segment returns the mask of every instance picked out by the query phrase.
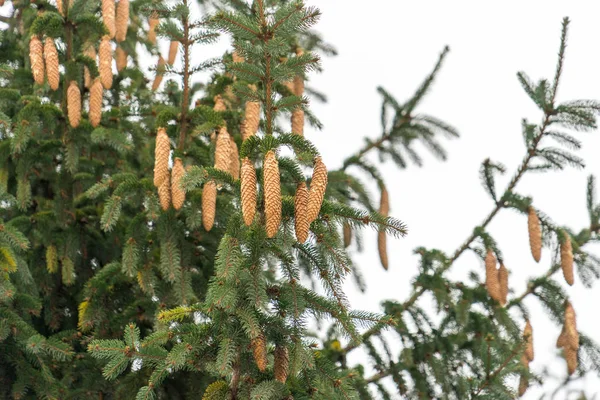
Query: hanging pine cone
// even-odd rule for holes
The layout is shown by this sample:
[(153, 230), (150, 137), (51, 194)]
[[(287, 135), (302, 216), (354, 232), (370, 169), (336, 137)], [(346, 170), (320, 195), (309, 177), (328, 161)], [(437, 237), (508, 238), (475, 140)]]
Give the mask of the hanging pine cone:
[(153, 44), (153, 45), (156, 44), (156, 27), (158, 26), (159, 22), (158, 14), (157, 12), (153, 12), (150, 16), (148, 20), (149, 28), (147, 36), (149, 42)]
[(519, 397), (522, 397), (526, 392), (529, 386), (527, 377), (525, 375), (521, 375), (520, 378), (519, 382), (519, 386), (518, 393)]
[(185, 170), (181, 158), (175, 158), (172, 170), (171, 187), (171, 195), (172, 199), (173, 207), (177, 210), (181, 209), (185, 201), (185, 193), (181, 186), (181, 180), (185, 174)]
[(260, 371), (263, 372), (266, 370), (268, 362), (267, 358), (266, 339), (262, 334), (257, 337), (251, 340), (251, 346), (253, 351), (253, 355), (257, 366)]
[(115, 35), (115, 41), (120, 42), (125, 41), (129, 23), (129, 0), (120, 0), (116, 7)]
[(107, 29), (109, 33), (109, 39), (114, 38), (116, 33), (115, 16), (115, 0), (102, 0), (101, 9), (102, 7), (102, 15), (104, 24)]
[(214, 108), (213, 106), (214, 111), (222, 112), (226, 111), (226, 106), (224, 101), (221, 95), (216, 95), (213, 100), (214, 100)]
[(238, 147), (234, 139), (230, 135), (230, 160), (229, 164), (230, 168), (229, 172), (236, 181), (240, 178), (240, 163)]
[(288, 351), (286, 347), (281, 345), (277, 345), (275, 349), (274, 358), (274, 373), (275, 379), (284, 384), (285, 384), (287, 379), (289, 366), (289, 360)]
[(89, 118), (90, 122), (93, 127), (97, 127), (101, 120), (102, 111), (103, 93), (103, 88), (101, 83), (100, 78), (96, 78), (90, 89), (89, 106)]
[(215, 219), (216, 213), (216, 203), (217, 189), (216, 185), (214, 181), (209, 181), (204, 184), (202, 196), (202, 220), (205, 231), (210, 231), (213, 227)]
[(263, 167), (265, 200), (264, 204), (265, 208), (266, 225), (267, 237), (271, 238), (275, 236), (278, 231), (281, 220), (282, 210), (281, 196), (280, 177), (278, 162), (275, 155), (274, 151), (270, 150), (266, 154)]
[(326, 167), (320, 157), (315, 157), (314, 166), (309, 195), (309, 199), (307, 211), (309, 222), (310, 223), (316, 219), (320, 212), (326, 189), (328, 180), (328, 176)]
[(249, 227), (252, 223), (256, 212), (257, 192), (257, 181), (256, 172), (254, 166), (247, 156), (242, 160), (241, 175), (241, 202), (242, 212), (245, 224)]
[(564, 349), (564, 354), (568, 369), (568, 374), (571, 375), (576, 371), (578, 364), (578, 350), (566, 346)]
[(222, 126), (219, 130), (216, 143), (215, 152), (215, 158), (214, 167), (222, 171), (228, 172), (230, 171), (231, 155), (231, 139), (226, 127)]
[(561, 266), (564, 277), (566, 281), (569, 285), (573, 285), (574, 281), (573, 258), (571, 239), (569, 234), (565, 232), (564, 235), (564, 239), (561, 243), (560, 247), (561, 261)]
[(60, 82), (59, 61), (58, 53), (53, 39), (49, 37), (45, 38), (44, 50), (45, 64), (47, 77), (49, 85), (52, 90), (57, 90)]
[(500, 290), (500, 303), (503, 307), (507, 304), (508, 290), (508, 271), (502, 262), (498, 271), (498, 279)]
[[(92, 85), (93, 83), (92, 78), (90, 72), (88, 68), (84, 66), (84, 86), (89, 89)], [(84, 55), (90, 58), (96, 62), (97, 55), (95, 49), (93, 45), (88, 45), (84, 51)]]
[[(113, 79), (112, 68), (112, 63), (113, 59), (112, 50), (110, 42), (110, 38), (108, 35), (104, 35), (99, 46), (99, 74), (104, 88), (109, 90), (112, 86)], [(108, 0), (102, 0), (105, 1), (110, 1)]]
[(499, 302), (501, 298), (499, 281), (498, 280), (498, 272), (496, 268), (497, 261), (495, 256), (492, 250), (488, 248), (485, 260), (486, 274), (486, 288), (490, 297)]
[[(63, 7), (62, 0), (56, 0), (56, 7), (59, 14), (64, 17), (64, 12)], [(3, 6), (4, 0), (2, 0), (2, 4)]]
[(296, 108), (292, 113), (292, 119), (291, 117), (292, 125), (292, 133), (302, 136), (304, 136), (304, 124), (305, 114), (303, 109), (301, 108)]
[(168, 63), (169, 65), (173, 65), (177, 56), (178, 49), (179, 45), (179, 41), (172, 40), (170, 43), (168, 57)]
[(160, 187), (169, 175), (169, 167), (168, 169), (170, 154), (170, 141), (165, 128), (158, 128), (155, 146), (154, 183), (155, 187)]
[(534, 208), (530, 206), (528, 210), (528, 229), (530, 245), (531, 252), (533, 257), (536, 262), (539, 262), (541, 258), (542, 242), (542, 232), (539, 218)]
[(557, 339), (556, 346), (557, 348), (561, 348), (566, 346), (567, 340), (566, 331), (564, 325), (559, 336)]
[(45, 72), (43, 50), (43, 46), (41, 41), (38, 36), (32, 36), (30, 40), (29, 47), (29, 55), (31, 64), (31, 68), (34, 80), (37, 84), (43, 84), (45, 77)]
[(566, 347), (568, 347), (575, 350), (579, 348), (579, 334), (577, 330), (576, 315), (573, 307), (570, 302), (566, 302), (565, 309), (565, 321), (564, 325), (566, 336)]
[(116, 50), (115, 55), (117, 70), (119, 72), (120, 72), (127, 67), (127, 57), (128, 57), (127, 53), (121, 46), (117, 46)]
[[(381, 263), (385, 270), (387, 270), (389, 265), (388, 261), (387, 248), (387, 238), (386, 233), (384, 229), (380, 228), (378, 234), (378, 251)], [(381, 194), (379, 212), (381, 215), (387, 217), (389, 213), (389, 197), (388, 192), (385, 186), (381, 183)]]
[(344, 247), (346, 248), (350, 246), (352, 239), (352, 229), (349, 223), (345, 222), (343, 225), (343, 235)]
[[(256, 101), (247, 101), (245, 105), (245, 109), (244, 122), (243, 121), (244, 128), (242, 132), (242, 137), (244, 141), (257, 133), (260, 123), (260, 102)], [(255, 92), (257, 90), (255, 85), (249, 85), (250, 89)]]
[(533, 332), (531, 324), (529, 320), (527, 320), (526, 323), (523, 333), (523, 336), (526, 341), (525, 355), (530, 362), (534, 360), (534, 355), (533, 336)]
[(305, 243), (308, 237), (310, 226), (310, 222), (308, 219), (307, 211), (309, 194), (306, 184), (303, 180), (296, 186), (295, 201), (295, 232), (298, 243)]
[(75, 81), (71, 81), (68, 88), (67, 93), (67, 106), (68, 116), (69, 122), (71, 127), (75, 128), (79, 125), (81, 118), (81, 94), (78, 86)]
[(156, 91), (159, 87), (162, 81), (164, 75), (165, 67), (165, 61), (161, 54), (159, 57), (157, 65), (155, 75), (156, 73), (155, 78), (153, 82), (152, 89), (154, 91)]
[(170, 175), (167, 174), (166, 178), (158, 188), (158, 192), (160, 204), (163, 211), (167, 211), (171, 204), (171, 192)]

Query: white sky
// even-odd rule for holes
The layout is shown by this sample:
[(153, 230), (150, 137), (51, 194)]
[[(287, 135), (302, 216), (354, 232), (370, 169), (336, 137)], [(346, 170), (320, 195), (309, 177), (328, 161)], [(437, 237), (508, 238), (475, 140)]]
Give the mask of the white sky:
[[(507, 175), (496, 182), (499, 190), (503, 189), (525, 154), (520, 125), (523, 117), (538, 123), (540, 114), (522, 90), (516, 78), (516, 71), (526, 71), (532, 79), (553, 78), (562, 17), (568, 15), (572, 19), (563, 79), (557, 101), (600, 97), (599, 3), (587, 1), (506, 1), (499, 3), (468, 1), (397, 1), (373, 0), (369, 2), (321, 0), (308, 2), (319, 7), (324, 14), (317, 28), (339, 51), (339, 57), (323, 59), (324, 73), (311, 78), (311, 84), (330, 96), (327, 105), (313, 104), (312, 108), (325, 124), (323, 133), (307, 133), (324, 155), (324, 160), (332, 169), (338, 167), (343, 159), (362, 145), (364, 135), (375, 139), (380, 133), (379, 117), (381, 100), (374, 88), (381, 84), (402, 101), (409, 96), (432, 67), (440, 51), (447, 44), (452, 48), (431, 92), (418, 111), (439, 117), (455, 126), (461, 133), (460, 139), (444, 143), (450, 158), (445, 164), (427, 156), (425, 168), (401, 170), (389, 163), (382, 168), (390, 192), (392, 215), (406, 222), (410, 231), (406, 238), (389, 242), (390, 272), (383, 271), (377, 259), (375, 233), (365, 235), (366, 252), (355, 256), (367, 280), (367, 294), (359, 293), (351, 281), (346, 286), (354, 308), (377, 311), (383, 299), (405, 300), (410, 292), (410, 281), (417, 271), (417, 259), (411, 252), (416, 247), (438, 248), (451, 254), (492, 209), (493, 204), (479, 183), (479, 165), (488, 156), (508, 167)], [(588, 225), (585, 197), (586, 177), (592, 173), (600, 176), (600, 161), (597, 155), (600, 139), (597, 133), (577, 133), (585, 146), (579, 153), (587, 162), (586, 171), (569, 170), (526, 176), (517, 187), (518, 193), (534, 197), (534, 204), (560, 225), (566, 225), (577, 231)], [(510, 287), (521, 294), (529, 277), (542, 275), (550, 266), (551, 251), (545, 248), (540, 265), (534, 262), (529, 252), (526, 218), (511, 211), (502, 211), (488, 229), (498, 241), (510, 272)], [(535, 298), (525, 300), (532, 313), (536, 358), (530, 366), (535, 372), (547, 367), (562, 377), (567, 367), (553, 346), (560, 331), (547, 317)], [(567, 289), (578, 315), (578, 325), (585, 334), (600, 342), (596, 306), (600, 301), (598, 286), (587, 291), (577, 279), (575, 285)], [(471, 254), (465, 253), (452, 269), (451, 277), (459, 279), (474, 269), (483, 275), (483, 265)], [(585, 386), (590, 394), (599, 391), (600, 379), (588, 379)], [(539, 398), (544, 390), (531, 387), (525, 399)], [(549, 382), (545, 391), (555, 388), (556, 382)], [(567, 398), (563, 391), (556, 399)]]

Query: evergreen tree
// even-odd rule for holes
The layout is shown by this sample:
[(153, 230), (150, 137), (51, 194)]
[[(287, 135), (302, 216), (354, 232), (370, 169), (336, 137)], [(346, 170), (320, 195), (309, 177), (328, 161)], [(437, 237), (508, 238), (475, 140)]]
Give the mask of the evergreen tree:
[[(583, 246), (598, 239), (600, 208), (595, 199), (594, 178), (589, 178), (588, 202), (591, 224), (579, 232), (558, 226), (515, 189), (523, 174), (584, 164), (572, 151), (581, 145), (568, 131), (594, 129), (600, 104), (593, 101), (558, 102), (556, 95), (561, 76), (568, 23), (565, 19), (555, 79), (534, 83), (522, 72), (517, 77), (542, 114), (541, 124), (522, 123), (527, 154), (504, 192), (497, 193), (493, 179), (507, 168), (489, 159), (481, 167), (482, 182), (495, 203), (492, 212), (456, 252), (449, 256), (436, 249), (417, 248), (421, 261), (413, 292), (405, 302), (387, 300), (380, 315), (352, 309), (341, 287), (345, 277), (354, 276), (362, 287), (360, 272), (346, 250), (366, 226), (376, 230), (381, 264), (387, 269), (386, 237), (406, 235), (405, 224), (389, 216), (389, 201), (385, 182), (367, 154), (377, 152), (401, 168), (422, 162), (413, 145), (419, 140), (442, 160), (447, 156), (438, 138), (459, 136), (450, 124), (416, 111), (448, 53), (447, 48), (415, 94), (402, 104), (382, 88), (382, 135), (348, 158), (340, 169), (327, 171), (327, 158), (303, 134), (305, 120), (320, 129), (320, 123), (308, 108), (309, 98), (324, 100), (324, 95), (304, 84), (319, 67), (319, 55), (336, 53), (312, 28), (320, 13), (297, 0), (220, 0), (204, 1), (202, 17), (194, 16), (189, 0), (167, 4), (150, 0), (29, 2), (14, 0), (0, 43), (0, 397), (73, 399), (91, 397), (112, 399), (279, 399), (420, 398), (513, 398), (539, 379), (529, 368), (535, 334), (522, 299), (534, 295), (546, 306), (550, 318), (565, 327), (557, 345), (563, 348), (569, 375), (600, 369), (600, 352), (590, 338), (576, 330), (575, 308), (553, 276), (560, 268), (568, 284), (574, 284), (573, 270), (587, 287), (600, 275), (599, 260)], [(547, 273), (531, 281), (526, 292), (508, 297), (509, 276), (499, 245), (485, 229), (502, 209), (513, 209), (528, 216), (532, 255), (537, 261), (544, 246), (553, 249), (556, 261)], [(486, 279), (473, 272), (470, 284), (450, 280), (445, 274), (466, 250), (480, 255)], [(221, 35), (232, 39), (232, 49), (221, 58), (197, 60), (192, 54)], [(366, 348), (377, 374), (365, 377), (363, 365), (349, 366), (344, 356), (358, 347)], [(383, 340), (384, 355), (374, 341), (387, 328), (402, 344), (401, 354), (393, 355)], [(314, 320), (332, 322), (322, 344), (307, 327)], [(420, 301), (424, 293), (433, 293), (440, 322), (434, 322)], [(366, 175), (379, 184), (379, 205), (375, 205), (361, 178)], [(157, 61), (152, 82), (144, 76), (147, 57)], [(208, 82), (198, 82), (196, 72), (213, 71)], [(158, 50), (162, 41), (169, 41), (169, 52), (163, 56)], [(379, 382), (391, 375), (394, 387)]]

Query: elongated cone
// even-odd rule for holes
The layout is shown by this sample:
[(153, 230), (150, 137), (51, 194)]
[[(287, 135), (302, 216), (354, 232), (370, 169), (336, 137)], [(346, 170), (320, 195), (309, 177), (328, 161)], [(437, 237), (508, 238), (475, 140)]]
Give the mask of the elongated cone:
[(81, 95), (79, 87), (75, 81), (71, 81), (68, 88), (67, 93), (67, 106), (68, 116), (69, 122), (71, 127), (75, 128), (79, 125), (81, 118)]
[(185, 193), (181, 186), (181, 180), (185, 174), (185, 170), (181, 158), (176, 157), (174, 161), (171, 178), (171, 195), (173, 206), (176, 210), (180, 210), (185, 201)]
[(112, 68), (112, 63), (113, 59), (112, 50), (110, 42), (110, 38), (108, 35), (104, 35), (99, 46), (99, 74), (104, 88), (109, 90), (112, 86), (113, 79)]
[(166, 128), (158, 128), (155, 146), (154, 183), (155, 187), (160, 187), (169, 176), (169, 171), (170, 145), (170, 141), (165, 129)]
[(574, 281), (573, 258), (571, 239), (569, 234), (565, 232), (565, 237), (560, 246), (561, 260), (561, 266), (562, 270), (565, 280), (569, 285), (573, 285)]
[(566, 347), (577, 350), (579, 347), (579, 334), (577, 330), (576, 315), (573, 307), (570, 302), (566, 302), (565, 309), (565, 321), (564, 325), (566, 336)]
[(508, 271), (502, 262), (498, 271), (498, 279), (500, 287), (500, 305), (505, 306), (507, 302), (508, 292)]
[(205, 183), (203, 188), (202, 199), (202, 220), (205, 231), (209, 231), (213, 228), (216, 212), (216, 203), (217, 189), (216, 185), (214, 181), (209, 181)]
[(527, 390), (529, 385), (528, 380), (525, 375), (521, 375), (520, 378), (519, 382), (519, 386), (518, 393), (519, 397), (521, 397), (525, 394)]
[(154, 81), (153, 80), (152, 90), (155, 91), (158, 89), (162, 81), (164, 75), (165, 65), (166, 64), (164, 59), (161, 54), (159, 57), (156, 69), (156, 73)]
[(116, 33), (115, 16), (115, 0), (102, 0), (101, 2), (102, 14), (103, 22), (109, 33), (109, 39), (114, 38)]
[[(378, 250), (381, 263), (383, 267), (387, 270), (389, 265), (388, 259), (387, 248), (387, 237), (384, 229), (380, 229), (378, 233)], [(385, 186), (381, 184), (381, 194), (379, 212), (382, 215), (387, 217), (389, 213), (389, 195), (387, 190)]]
[(170, 177), (168, 174), (167, 177), (159, 187), (158, 192), (160, 204), (163, 211), (167, 211), (171, 204), (171, 188)]
[(345, 223), (343, 225), (343, 233), (344, 247), (346, 248), (350, 246), (352, 239), (352, 229), (350, 225), (351, 224)]
[(568, 346), (564, 348), (564, 354), (567, 364), (568, 374), (571, 375), (576, 371), (578, 364), (578, 351), (577, 349), (573, 349)]
[(525, 355), (529, 361), (533, 361), (534, 359), (533, 333), (532, 327), (530, 321), (528, 320), (527, 319), (526, 324), (523, 332), (523, 336), (526, 341)]
[(47, 77), (49, 85), (52, 90), (57, 90), (60, 82), (59, 61), (58, 53), (53, 39), (48, 37), (45, 39), (44, 50), (45, 64)]
[(235, 180), (240, 179), (240, 161), (238, 147), (234, 139), (230, 135), (230, 164), (229, 162), (230, 169), (230, 173)]
[(125, 41), (129, 23), (129, 0), (120, 0), (116, 7), (115, 35), (115, 41), (120, 42)]
[(327, 186), (328, 178), (327, 170), (325, 165), (322, 161), (320, 157), (315, 157), (314, 166), (312, 178), (310, 186), (308, 207), (307, 210), (309, 223), (312, 223), (319, 215)]
[(266, 339), (262, 334), (257, 337), (251, 340), (251, 346), (253, 351), (253, 355), (257, 366), (260, 371), (263, 372), (266, 370), (268, 362), (267, 358)]
[(498, 279), (498, 272), (496, 268), (497, 261), (495, 256), (492, 250), (488, 248), (485, 260), (486, 274), (486, 286), (489, 296), (496, 301), (500, 301), (501, 297), (500, 289), (500, 285)]
[(115, 54), (117, 70), (119, 72), (126, 68), (127, 64), (127, 57), (128, 57), (127, 53), (122, 47), (118, 46), (117, 46)]
[(285, 346), (277, 345), (275, 349), (274, 360), (274, 371), (275, 379), (282, 383), (286, 384), (285, 383), (287, 379), (289, 366), (289, 360), (288, 351)]
[(34, 81), (38, 84), (43, 84), (45, 77), (45, 72), (43, 50), (43, 46), (41, 41), (38, 36), (32, 36), (30, 40), (29, 47), (29, 53), (31, 65), (32, 75), (33, 73)]
[(224, 101), (221, 95), (218, 95), (214, 97), (214, 104), (215, 102), (213, 109), (216, 111), (221, 112), (226, 111), (226, 106)]
[(148, 20), (149, 26), (148, 34), (147, 35), (148, 41), (152, 43), (152, 44), (156, 44), (156, 28), (160, 22), (158, 16), (157, 12), (153, 12), (150, 16)]
[(219, 128), (219, 132), (217, 138), (215, 150), (215, 158), (214, 167), (222, 171), (228, 172), (230, 171), (231, 155), (232, 148), (231, 147), (231, 138), (225, 126)]
[[(260, 103), (256, 101), (247, 101), (245, 105), (245, 113), (243, 125), (242, 136), (243, 140), (245, 140), (257, 133), (260, 123)], [(251, 85), (249, 86), (252, 91), (256, 91), (257, 89), (255, 85)]]
[[(89, 89), (92, 85), (93, 83), (91, 75), (88, 68), (84, 66), (84, 83), (85, 87)], [(84, 55), (90, 58), (96, 62), (97, 56), (94, 46), (90, 45), (88, 45), (84, 51)]]
[(278, 231), (281, 220), (282, 212), (280, 177), (278, 162), (275, 155), (274, 151), (270, 150), (266, 154), (263, 167), (265, 200), (265, 213), (267, 237), (271, 238), (275, 236)]
[(168, 61), (167, 61), (169, 65), (173, 65), (177, 56), (179, 44), (179, 41), (172, 40), (170, 43), (168, 57)]
[[(64, 16), (64, 12), (63, 7), (62, 0), (56, 0), (56, 5), (57, 11), (58, 11), (60, 15)], [(4, 1), (5, 0), (2, 0), (2, 4), (0, 4), (1, 5), (3, 5)]]
[(534, 208), (530, 206), (528, 210), (528, 229), (530, 245), (531, 252), (533, 257), (536, 262), (539, 262), (541, 258), (542, 242), (542, 232), (539, 218)]
[(97, 127), (101, 120), (102, 111), (103, 93), (103, 87), (100, 78), (96, 78), (90, 89), (89, 106), (89, 118), (90, 122), (93, 127)]
[(562, 330), (558, 338), (557, 337), (556, 347), (558, 348), (565, 347), (567, 342), (567, 336), (566, 331), (564, 325), (562, 329)]
[(308, 237), (310, 226), (310, 222), (308, 219), (307, 211), (309, 194), (306, 184), (304, 181), (297, 185), (295, 196), (295, 230), (297, 241), (300, 243), (305, 243)]
[(256, 172), (254, 166), (247, 156), (242, 160), (241, 175), (241, 202), (242, 212), (245, 224), (249, 227), (252, 223), (256, 212), (257, 202), (257, 181)]
[(303, 109), (299, 108), (292, 112), (292, 119), (291, 117), (292, 125), (292, 133), (302, 136), (304, 136), (304, 124), (305, 114)]

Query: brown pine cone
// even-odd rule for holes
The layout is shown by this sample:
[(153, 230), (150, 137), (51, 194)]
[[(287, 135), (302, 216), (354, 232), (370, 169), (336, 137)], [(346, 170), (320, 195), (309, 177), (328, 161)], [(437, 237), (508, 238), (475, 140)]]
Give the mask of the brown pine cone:
[(568, 374), (571, 375), (576, 371), (578, 364), (578, 350), (576, 349), (571, 348), (567, 345), (564, 349), (564, 354), (568, 369)]
[(240, 179), (240, 163), (238, 147), (234, 139), (230, 135), (230, 164), (229, 162), (230, 169), (229, 171), (233, 178), (236, 180)]
[(71, 81), (68, 88), (67, 93), (67, 106), (68, 116), (69, 122), (71, 127), (75, 128), (79, 126), (81, 118), (81, 95), (79, 87), (75, 81)]
[(284, 384), (285, 384), (287, 379), (289, 367), (289, 360), (288, 351), (286, 347), (281, 345), (277, 345), (275, 349), (274, 358), (274, 373), (275, 379)]
[[(95, 49), (93, 45), (88, 45), (84, 51), (84, 55), (90, 58), (96, 62), (97, 62), (97, 55)], [(84, 66), (84, 86), (89, 89), (93, 84), (92, 78), (88, 68)]]
[(172, 170), (171, 189), (171, 194), (173, 206), (176, 210), (180, 210), (183, 205), (185, 201), (185, 192), (181, 186), (181, 180), (185, 174), (185, 170), (181, 158), (175, 158)]
[(527, 320), (526, 323), (523, 333), (523, 336), (526, 341), (525, 355), (530, 362), (534, 360), (534, 353), (533, 336), (533, 332), (531, 324), (529, 320)]
[(160, 22), (158, 16), (157, 12), (153, 12), (150, 16), (148, 20), (149, 28), (147, 36), (149, 42), (153, 44), (156, 44), (156, 28)]
[(178, 51), (179, 43), (178, 41), (172, 40), (170, 43), (169, 51), (168, 56), (168, 61), (167, 61), (169, 65), (173, 65), (177, 56)]
[(118, 46), (117, 46), (115, 54), (116, 61), (117, 71), (120, 72), (127, 67), (127, 57), (128, 57), (127, 53), (122, 47)]
[(257, 202), (257, 181), (256, 172), (253, 164), (247, 156), (242, 160), (241, 175), (241, 202), (242, 212), (245, 224), (249, 227), (252, 223), (256, 212)]
[(534, 259), (537, 263), (541, 259), (542, 241), (542, 232), (539, 218), (534, 208), (530, 206), (528, 210), (528, 229), (530, 245), (531, 252)]
[(43, 49), (44, 46), (38, 36), (32, 36), (30, 40), (29, 47), (29, 54), (32, 72), (34, 80), (38, 84), (43, 84), (45, 77), (45, 73)]
[(263, 372), (266, 370), (268, 363), (267, 356), (266, 339), (262, 334), (257, 337), (251, 340), (251, 346), (253, 351), (253, 355), (257, 366), (260, 371)]
[(171, 190), (170, 177), (168, 174), (167, 177), (159, 187), (158, 190), (159, 200), (163, 211), (167, 211), (171, 204)]
[(216, 202), (217, 190), (216, 185), (214, 181), (209, 181), (204, 184), (202, 196), (202, 220), (205, 231), (210, 231), (213, 227), (215, 219), (216, 213)]
[(498, 279), (498, 272), (496, 266), (497, 261), (492, 250), (488, 248), (485, 260), (486, 274), (486, 288), (490, 297), (497, 301), (501, 301), (500, 285)]
[(310, 222), (308, 219), (307, 211), (309, 194), (305, 181), (298, 183), (295, 196), (295, 230), (297, 241), (300, 243), (305, 243), (308, 237), (310, 226)]
[(308, 207), (307, 210), (309, 223), (312, 223), (319, 215), (327, 186), (328, 178), (327, 170), (325, 165), (322, 161), (320, 157), (315, 157), (314, 166), (312, 178), (310, 186)]
[(574, 309), (570, 302), (566, 302), (565, 309), (565, 321), (564, 325), (566, 336), (566, 347), (577, 350), (579, 347), (579, 334), (577, 329), (576, 316)]
[(166, 128), (158, 128), (155, 146), (154, 182), (155, 187), (160, 187), (169, 176), (169, 167), (170, 149), (171, 147), (169, 138), (166, 132)]
[(226, 111), (226, 106), (224, 101), (221, 95), (216, 95), (213, 100), (214, 100), (214, 106), (213, 108), (215, 111), (222, 112)]
[(115, 35), (115, 41), (120, 42), (125, 41), (129, 23), (129, 0), (120, 0), (116, 7)]
[(508, 271), (502, 262), (498, 271), (498, 280), (500, 287), (500, 303), (503, 307), (507, 304), (508, 290)]
[(100, 123), (102, 114), (103, 92), (103, 87), (100, 78), (96, 78), (90, 89), (89, 106), (89, 118), (90, 122), (93, 127), (97, 127)]
[(231, 138), (225, 126), (219, 128), (219, 132), (217, 137), (215, 149), (215, 158), (214, 167), (222, 171), (229, 172), (230, 170), (230, 165), (232, 157), (231, 154), (232, 149), (231, 144)]
[(350, 246), (352, 239), (352, 229), (349, 223), (345, 222), (343, 225), (343, 235), (344, 247), (346, 248)]
[(115, 0), (102, 0), (101, 9), (102, 7), (102, 15), (104, 24), (107, 29), (109, 33), (109, 39), (114, 38), (116, 33), (115, 16)]
[(274, 151), (270, 150), (266, 154), (263, 167), (265, 200), (265, 212), (267, 237), (271, 238), (275, 236), (278, 231), (281, 220), (282, 210), (281, 196), (280, 177), (278, 162), (275, 155)]
[[(108, 35), (104, 35), (99, 46), (99, 74), (104, 88), (109, 90), (112, 86), (113, 79), (112, 66), (113, 57), (112, 52), (112, 48), (110, 42), (110, 38)], [(111, 0), (102, 0), (104, 1), (109, 1)]]
[(573, 285), (574, 281), (573, 258), (571, 239), (569, 234), (565, 232), (564, 239), (561, 243), (560, 247), (561, 259), (561, 266), (564, 277), (566, 281), (569, 285)]
[(292, 113), (291, 122), (292, 120), (292, 133), (302, 136), (304, 136), (304, 118), (305, 114), (303, 109), (301, 108), (296, 108)]
[(44, 50), (45, 64), (47, 77), (49, 85), (52, 90), (57, 90), (60, 82), (59, 61), (58, 53), (53, 39), (48, 37), (45, 40)]

